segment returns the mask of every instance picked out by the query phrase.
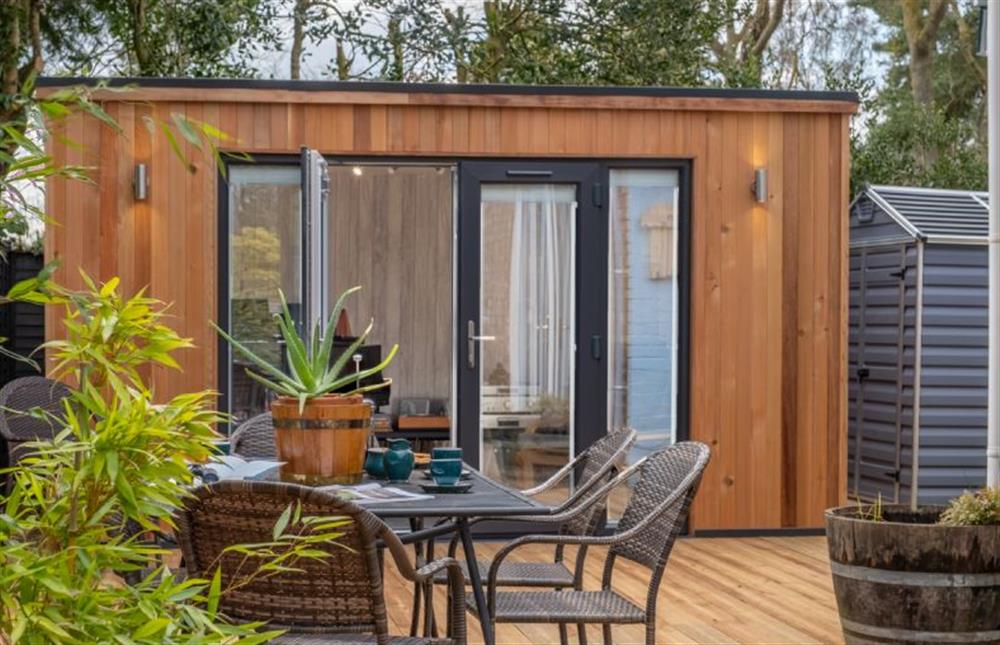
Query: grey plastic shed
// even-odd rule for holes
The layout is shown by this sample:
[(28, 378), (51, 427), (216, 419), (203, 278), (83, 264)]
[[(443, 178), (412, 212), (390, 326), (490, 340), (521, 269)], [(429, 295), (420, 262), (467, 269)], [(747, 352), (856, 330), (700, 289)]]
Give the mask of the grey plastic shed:
[(981, 192), (878, 186), (867, 186), (850, 205), (849, 389), (848, 495), (870, 501), (881, 494), (883, 501), (919, 504), (942, 503), (966, 490), (984, 485), (986, 473), (988, 250), (988, 194)]

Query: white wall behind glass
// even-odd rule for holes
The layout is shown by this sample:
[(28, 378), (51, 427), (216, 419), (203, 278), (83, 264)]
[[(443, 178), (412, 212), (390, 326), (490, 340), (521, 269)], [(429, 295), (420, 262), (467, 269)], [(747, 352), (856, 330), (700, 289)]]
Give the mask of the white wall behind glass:
[(610, 175), (610, 190), (609, 361), (609, 427), (631, 426), (639, 432), (639, 441), (634, 454), (638, 456), (674, 441), (676, 434), (677, 306), (677, 245), (679, 178), (677, 171), (668, 169), (614, 169)]

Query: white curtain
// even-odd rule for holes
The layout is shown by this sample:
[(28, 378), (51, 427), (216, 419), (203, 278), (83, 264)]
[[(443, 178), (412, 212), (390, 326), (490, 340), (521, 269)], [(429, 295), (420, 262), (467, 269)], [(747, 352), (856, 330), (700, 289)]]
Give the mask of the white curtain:
[(529, 386), (527, 394), (532, 398), (545, 394), (569, 400), (573, 380), (571, 355), (574, 341), (575, 233), (575, 189), (571, 186), (553, 185), (495, 185), (483, 187), (483, 201), (509, 204), (512, 218), (511, 229), (508, 312), (508, 361), (511, 386)]

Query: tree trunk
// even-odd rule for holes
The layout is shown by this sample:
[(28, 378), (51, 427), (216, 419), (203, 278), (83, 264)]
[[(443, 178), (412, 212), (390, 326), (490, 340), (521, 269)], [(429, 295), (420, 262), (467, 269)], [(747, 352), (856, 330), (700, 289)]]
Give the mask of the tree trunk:
[(134, 73), (140, 76), (153, 76), (157, 75), (152, 63), (150, 53), (145, 41), (146, 24), (147, 20), (146, 13), (146, 0), (129, 0), (128, 7), (131, 20), (131, 41), (132, 55), (136, 69)]
[(350, 74), (351, 62), (346, 55), (342, 40), (338, 40), (336, 44), (336, 59), (337, 79), (343, 81), (350, 80)]
[[(909, 73), (912, 97), (919, 108), (927, 110), (934, 108), (933, 75), (934, 58), (939, 28), (947, 7), (947, 0), (929, 0), (925, 16), (923, 0), (905, 0), (902, 5), (903, 25), (909, 53)], [(917, 161), (924, 170), (931, 168), (938, 159), (938, 151), (931, 148), (924, 148), (917, 153)]]
[[(937, 29), (940, 23), (940, 16), (936, 21), (932, 21), (933, 13), (925, 18), (923, 14), (923, 3), (919, 0), (906, 0), (902, 6), (904, 31), (907, 41), (909, 56), (909, 71), (912, 95), (916, 103), (924, 108), (933, 104), (933, 88), (932, 77), (934, 57), (934, 47), (936, 43)], [(938, 3), (943, 7), (944, 2)]]
[(305, 30), (306, 13), (309, 7), (310, 0), (296, 0), (293, 15), (293, 28), (292, 41), (290, 55), (290, 79), (297, 80), (301, 78), (301, 61), (303, 53)]
[[(0, 0), (0, 68), (0, 119), (24, 134), (27, 128), (27, 118), (23, 101), (14, 99), (21, 91), (25, 82), (31, 75), (40, 73), (44, 66), (41, 32), (43, 0)], [(11, 156), (17, 151), (17, 145), (8, 137), (3, 137), (2, 151)], [(0, 180), (5, 179), (9, 170), (9, 163), (0, 162)], [(20, 62), (27, 49), (28, 61), (21, 66)]]

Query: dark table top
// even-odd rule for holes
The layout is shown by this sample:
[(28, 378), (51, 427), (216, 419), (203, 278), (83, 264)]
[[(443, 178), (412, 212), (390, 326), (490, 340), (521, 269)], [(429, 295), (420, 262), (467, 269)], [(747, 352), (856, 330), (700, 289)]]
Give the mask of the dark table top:
[[(361, 506), (380, 518), (465, 518), (489, 516), (496, 517), (531, 515), (544, 515), (551, 512), (551, 508), (486, 477), (476, 470), (470, 468), (470, 477), (463, 481), (473, 484), (468, 493), (435, 494), (431, 499), (365, 504)], [(425, 475), (424, 469), (415, 469), (407, 483), (379, 482), (411, 493), (426, 494), (419, 485), (432, 483)], [(268, 480), (279, 480), (279, 474), (277, 468), (261, 474), (258, 478)], [(365, 476), (363, 483), (374, 481)]]

